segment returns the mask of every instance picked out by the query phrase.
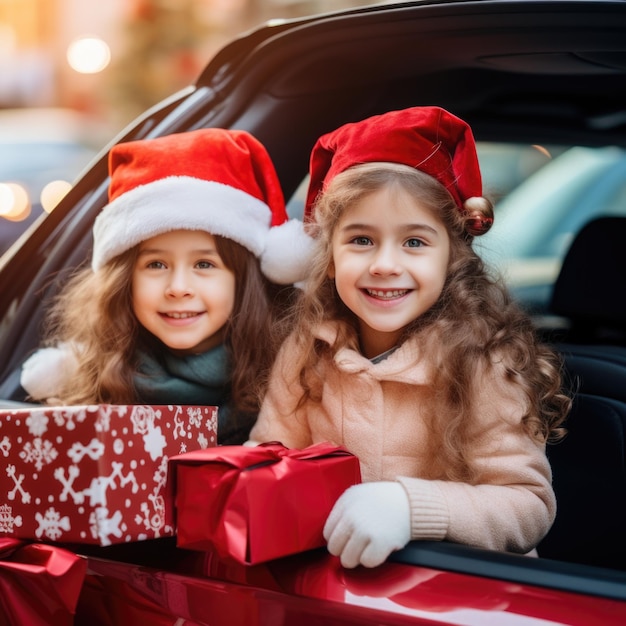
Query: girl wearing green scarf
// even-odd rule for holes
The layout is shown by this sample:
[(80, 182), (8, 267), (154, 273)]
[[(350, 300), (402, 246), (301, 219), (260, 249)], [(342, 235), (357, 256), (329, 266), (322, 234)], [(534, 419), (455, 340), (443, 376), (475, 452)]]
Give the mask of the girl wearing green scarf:
[(266, 149), (248, 132), (217, 129), (202, 130), (119, 144), (109, 154), (109, 201), (95, 221), (92, 266), (79, 270), (58, 295), (51, 310), (44, 345), (23, 364), (21, 382), (30, 399), (51, 404), (182, 404), (219, 406), (218, 443), (237, 444), (245, 441), (255, 420), (279, 339), (270, 332), (293, 283), (304, 279), (311, 242), (300, 221), (288, 219), (278, 178)]

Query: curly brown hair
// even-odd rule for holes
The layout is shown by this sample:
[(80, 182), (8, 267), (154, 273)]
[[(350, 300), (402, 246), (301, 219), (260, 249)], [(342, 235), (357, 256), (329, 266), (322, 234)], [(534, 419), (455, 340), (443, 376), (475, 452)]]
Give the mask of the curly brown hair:
[[(138, 245), (113, 259), (96, 273), (86, 267), (74, 273), (52, 303), (47, 320), (45, 345), (57, 345), (63, 341), (80, 347), (77, 355), (79, 366), (77, 373), (60, 391), (56, 400), (64, 404), (109, 403), (119, 404), (132, 403), (137, 400), (133, 383), (137, 352), (143, 334), (132, 308), (132, 274), (138, 252)], [(232, 361), (231, 388), (233, 407), (241, 412), (257, 412), (267, 378), (267, 373), (274, 359), (276, 344), (271, 340), (270, 327), (279, 316), (283, 299), (289, 288), (270, 283), (261, 272), (258, 259), (243, 246), (225, 237), (214, 236), (218, 252), (225, 264), (235, 275), (235, 305), (226, 327), (224, 343)]]
[[(507, 380), (521, 388), (527, 400), (522, 425), (530, 436), (542, 443), (559, 439), (565, 433), (561, 425), (571, 407), (571, 399), (562, 389), (562, 362), (556, 353), (538, 340), (531, 320), (513, 300), (500, 280), (490, 274), (471, 246), (472, 238), (468, 233), (467, 223), (470, 217), (458, 208), (448, 191), (435, 179), (415, 169), (395, 164), (369, 163), (353, 167), (335, 177), (315, 205), (315, 223), (307, 225), (318, 240), (318, 251), (307, 282), (290, 319), (301, 357), (298, 365), (299, 379), (305, 393), (299, 401), (318, 400), (322, 382), (318, 369), (321, 358), (332, 362), (332, 355), (344, 346), (358, 350), (358, 324), (355, 316), (342, 302), (327, 272), (333, 259), (331, 243), (334, 231), (345, 209), (372, 193), (386, 186), (399, 186), (442, 220), (450, 237), (450, 256), (447, 276), (441, 296), (435, 305), (406, 328), (402, 340), (415, 336), (424, 349), (434, 356), (432, 388), (436, 390), (434, 405), (426, 411), (431, 431), (436, 434), (441, 446), (429, 446), (437, 451), (431, 462), (449, 479), (472, 480), (467, 462), (469, 417), (475, 413), (476, 395), (475, 384), (477, 368), (487, 371), (496, 361), (504, 369)], [(328, 320), (340, 320), (337, 340), (332, 347), (314, 338), (313, 329)], [(489, 200), (473, 198), (473, 209), (485, 202), (486, 213), (491, 210)]]

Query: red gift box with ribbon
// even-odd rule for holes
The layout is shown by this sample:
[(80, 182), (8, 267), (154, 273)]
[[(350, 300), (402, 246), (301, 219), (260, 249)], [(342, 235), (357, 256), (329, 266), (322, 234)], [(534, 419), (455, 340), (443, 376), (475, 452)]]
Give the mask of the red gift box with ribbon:
[(230, 558), (247, 565), (260, 563), (325, 545), (323, 526), (335, 502), (348, 487), (361, 482), (359, 460), (343, 448), (327, 443), (317, 444), (304, 449), (289, 449), (276, 442), (253, 447), (241, 446), (225, 446), (184, 454), (171, 458), (168, 479), (170, 497), (175, 498), (175, 511), (177, 544), (181, 548), (200, 550), (215, 550), (222, 558)]
[(181, 453), (216, 445), (217, 408), (207, 406), (86, 405), (81, 406), (20, 408), (0, 411), (0, 535), (45, 542), (109, 545), (173, 535), (173, 529), (165, 520), (165, 494), (168, 458)]

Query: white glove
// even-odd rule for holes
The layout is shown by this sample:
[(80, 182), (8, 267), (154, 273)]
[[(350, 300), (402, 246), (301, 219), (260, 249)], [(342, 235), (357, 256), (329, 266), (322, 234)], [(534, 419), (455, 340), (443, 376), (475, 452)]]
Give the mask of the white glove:
[(411, 520), (409, 498), (400, 482), (380, 481), (355, 485), (347, 489), (336, 502), (326, 522), (323, 533), (330, 553), (340, 557), (341, 563), (345, 568), (353, 568), (360, 564), (366, 567), (374, 567), (384, 562), (392, 551), (403, 548), (411, 539)]
[(22, 368), (20, 384), (34, 400), (45, 400), (57, 396), (61, 388), (71, 380), (78, 370), (78, 360), (70, 344), (64, 343), (56, 347), (43, 348), (38, 350), (23, 363)]

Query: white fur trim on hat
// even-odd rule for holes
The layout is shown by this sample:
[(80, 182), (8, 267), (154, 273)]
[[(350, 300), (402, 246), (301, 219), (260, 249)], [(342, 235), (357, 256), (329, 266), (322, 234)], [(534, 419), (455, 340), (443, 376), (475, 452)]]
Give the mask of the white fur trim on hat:
[(315, 244), (315, 240), (305, 232), (303, 223), (296, 219), (292, 219), (278, 226), (272, 227), (268, 234), (265, 250), (261, 257), (261, 268), (264, 275), (274, 282), (281, 284), (295, 283), (305, 279), (312, 259)]
[(23, 363), (22, 368), (20, 383), (32, 399), (41, 401), (57, 397), (62, 388), (72, 379), (78, 370), (78, 361), (75, 353), (69, 344), (64, 343), (56, 347), (43, 348), (36, 351)]
[(229, 238), (245, 247), (258, 257), (263, 252), (271, 219), (271, 211), (264, 202), (243, 191), (222, 183), (183, 176), (171, 176), (138, 186), (119, 196), (103, 209), (94, 224), (94, 245), (92, 261), (92, 268), (95, 272), (113, 258), (151, 237), (174, 230), (201, 230)]

